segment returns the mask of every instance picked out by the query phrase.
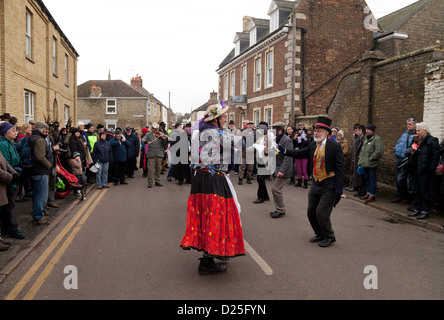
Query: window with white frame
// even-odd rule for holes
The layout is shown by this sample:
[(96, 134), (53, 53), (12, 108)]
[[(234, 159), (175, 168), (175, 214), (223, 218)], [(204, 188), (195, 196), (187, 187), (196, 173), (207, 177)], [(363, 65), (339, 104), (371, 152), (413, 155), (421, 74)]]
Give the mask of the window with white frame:
[(272, 106), (267, 106), (269, 107), (265, 107), (264, 112), (264, 120), (271, 126), (273, 122), (273, 110)]
[(234, 71), (232, 72), (231, 73), (231, 79), (230, 94), (231, 96), (235, 96), (235, 71)]
[(34, 120), (35, 99), (35, 93), (25, 90), (24, 93), (24, 123), (28, 123), (30, 120)]
[(117, 114), (117, 100), (115, 99), (107, 99), (106, 102), (106, 114)]
[(261, 58), (257, 58), (255, 61), (255, 86), (256, 90), (260, 90), (261, 88)]
[(228, 101), (229, 91), (228, 92), (229, 88), (229, 79), (227, 74), (224, 78), (224, 100), (227, 101)]
[(261, 120), (260, 119), (260, 109), (255, 109), (253, 113), (253, 118), (254, 118), (253, 120), (256, 127), (258, 126)]
[(278, 29), (279, 25), (279, 10), (275, 10), (270, 16), (270, 33)]
[(247, 67), (245, 64), (242, 68), (242, 94), (246, 94), (247, 92)]
[(267, 53), (267, 87), (269, 87), (273, 86), (273, 69), (274, 63), (273, 59), (274, 55), (273, 56), (273, 51), (271, 51)]
[(53, 75), (57, 75), (57, 40), (54, 36), (53, 38), (52, 47), (52, 61), (53, 71)]
[(65, 61), (64, 65), (65, 71), (64, 69), (65, 75), (65, 85), (69, 85), (69, 61), (68, 56), (69, 55), (65, 54)]
[(118, 120), (110, 119), (106, 119), (105, 121), (105, 125), (106, 129), (115, 129), (113, 130), (117, 129)]
[(31, 58), (32, 58), (32, 14), (27, 9), (26, 12), (26, 57)]
[(64, 108), (64, 120), (65, 126), (68, 122), (70, 117), (70, 107), (67, 105), (65, 105)]
[(252, 46), (256, 44), (257, 40), (257, 28), (255, 27), (250, 30), (250, 46)]

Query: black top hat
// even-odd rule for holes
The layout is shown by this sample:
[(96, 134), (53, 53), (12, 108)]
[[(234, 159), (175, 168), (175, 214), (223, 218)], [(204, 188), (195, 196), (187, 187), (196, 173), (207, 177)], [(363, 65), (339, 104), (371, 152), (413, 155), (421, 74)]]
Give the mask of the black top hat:
[(315, 128), (321, 128), (327, 130), (331, 135), (331, 128), (330, 128), (332, 120), (326, 117), (320, 116), (319, 116), (317, 120), (317, 123), (315, 124)]

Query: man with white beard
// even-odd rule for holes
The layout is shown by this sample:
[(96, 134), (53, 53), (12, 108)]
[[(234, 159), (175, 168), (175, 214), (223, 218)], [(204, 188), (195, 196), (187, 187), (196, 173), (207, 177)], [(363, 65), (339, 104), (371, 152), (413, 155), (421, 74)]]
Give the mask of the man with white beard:
[(315, 235), (309, 242), (314, 243), (319, 242), (319, 246), (324, 247), (328, 247), (337, 240), (331, 225), (330, 215), (333, 209), (337, 205), (340, 200), (342, 195), (345, 175), (345, 164), (342, 149), (340, 144), (330, 139), (331, 129), (331, 119), (324, 117), (318, 117), (314, 132), (314, 142), (305, 148), (300, 150), (290, 150), (279, 146), (279, 150), (287, 156), (295, 158), (301, 158), (308, 157), (309, 161), (309, 165), (313, 168), (313, 179), (311, 188), (308, 197), (308, 206), (307, 215)]

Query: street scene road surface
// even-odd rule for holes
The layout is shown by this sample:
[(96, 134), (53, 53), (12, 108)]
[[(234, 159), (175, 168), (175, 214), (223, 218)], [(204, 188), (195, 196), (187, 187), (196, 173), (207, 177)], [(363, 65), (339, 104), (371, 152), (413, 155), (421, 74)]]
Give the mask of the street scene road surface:
[[(444, 298), (444, 281), (442, 275), (444, 234), (403, 222), (392, 223), (387, 214), (348, 197), (342, 200), (332, 213), (332, 224), (338, 241), (328, 248), (322, 248), (308, 241), (313, 235), (306, 215), (308, 190), (287, 185), (284, 189), (284, 198), (287, 208), (286, 216), (274, 220), (269, 216), (274, 209), (273, 201), (255, 205), (257, 184), (234, 185), (242, 208), (241, 217), (247, 255), (224, 262), (228, 269), (225, 274), (204, 276), (198, 274), (199, 252), (182, 250), (179, 245), (185, 231), (187, 202), (191, 185), (165, 181), (167, 176), (162, 176), (163, 187), (147, 188), (147, 181), (139, 175), (134, 179), (128, 179), (129, 185), (112, 186), (109, 190), (90, 189), (86, 200), (77, 204), (64, 218), (3, 281), (0, 290), (0, 299), (69, 300), (269, 300), (324, 300), (423, 299), (440, 300)], [(237, 175), (231, 174), (232, 182), (237, 181)]]

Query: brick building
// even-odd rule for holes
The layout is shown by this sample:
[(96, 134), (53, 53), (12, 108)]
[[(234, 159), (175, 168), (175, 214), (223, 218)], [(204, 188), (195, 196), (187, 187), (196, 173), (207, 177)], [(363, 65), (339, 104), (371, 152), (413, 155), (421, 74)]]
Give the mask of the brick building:
[(79, 120), (85, 123), (89, 122), (95, 125), (102, 124), (108, 129), (124, 128), (128, 126), (135, 128), (139, 131), (154, 122), (158, 123), (162, 121), (168, 124), (168, 109), (162, 102), (157, 99), (143, 87), (143, 81), (141, 76), (137, 75), (131, 79), (131, 84), (128, 84), (121, 80), (90, 80), (78, 86), (78, 106)]
[(33, 120), (44, 120), (50, 117), (53, 121), (57, 120), (64, 124), (69, 118), (76, 119), (77, 73), (78, 54), (53, 17), (42, 1), (38, 0), (5, 0), (0, 2), (0, 114), (9, 113), (13, 116), (17, 117), (19, 124)]
[[(264, 120), (270, 123), (280, 121), (291, 123), (298, 121), (314, 122), (318, 115), (324, 115), (328, 106), (335, 94), (341, 78), (349, 68), (358, 65), (363, 54), (373, 46), (373, 33), (364, 26), (365, 13), (363, 9), (367, 6), (365, 1), (343, 0), (339, 2), (332, 0), (315, 0), (279, 1), (273, 0), (268, 11), (269, 19), (258, 19), (251, 17), (244, 17), (242, 32), (236, 33), (234, 41), (235, 47), (219, 66), (219, 95), (233, 107), (230, 117), (238, 127), (242, 126), (245, 120), (253, 120), (256, 124)], [(295, 29), (293, 22), (296, 16)]]
[(396, 185), (394, 172), (395, 160), (393, 149), (397, 141), (405, 130), (405, 120), (413, 116), (418, 121), (427, 121), (433, 135), (441, 141), (444, 137), (444, 51), (440, 45), (444, 40), (444, 0), (421, 0), (378, 20), (381, 31), (375, 33), (375, 48), (363, 56), (360, 67), (349, 69), (341, 81), (335, 96), (327, 110), (335, 125), (343, 129), (347, 138), (351, 140), (353, 124), (359, 122), (364, 124), (373, 123), (377, 126), (377, 133), (383, 138), (385, 153), (378, 169), (378, 180), (390, 186)]

